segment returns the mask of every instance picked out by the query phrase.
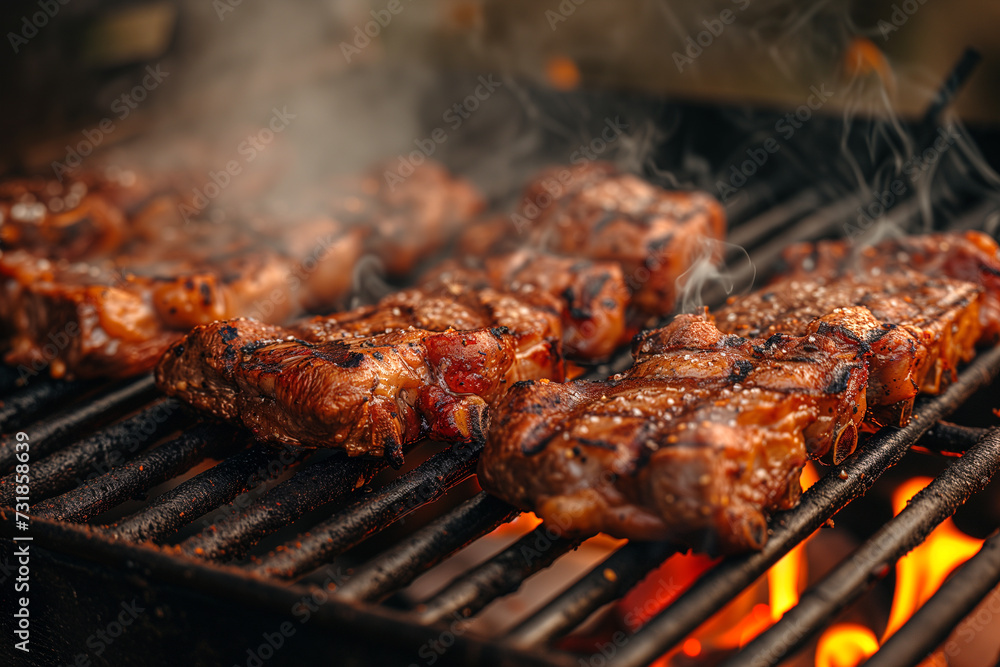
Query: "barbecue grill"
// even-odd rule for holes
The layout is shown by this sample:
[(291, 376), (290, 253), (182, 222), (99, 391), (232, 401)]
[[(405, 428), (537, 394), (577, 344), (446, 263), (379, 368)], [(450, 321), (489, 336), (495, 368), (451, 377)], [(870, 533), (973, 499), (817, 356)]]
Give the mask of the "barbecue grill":
[[(450, 556), (518, 515), (514, 509), (483, 493), (473, 494), (461, 483), (473, 474), (478, 451), (471, 447), (437, 451), (411, 470), (373, 487), (386, 463), (256, 444), (232, 428), (199, 421), (176, 402), (159, 396), (149, 376), (115, 385), (39, 380), (19, 389), (14, 369), (5, 369), (0, 494), (4, 507), (15, 502), (13, 432), (23, 430), (31, 444), (31, 530), (18, 531), (11, 510), (3, 510), (4, 562), (15, 572), (14, 548), (30, 544), (33, 607), (31, 625), (37, 646), (26, 660), (33, 664), (72, 663), (85, 646), (92, 664), (118, 664), (121, 655), (151, 663), (284, 664), (323, 655), (344, 664), (430, 664), (569, 665), (581, 664), (646, 665), (680, 642), (795, 547), (867, 491), (915, 445), (961, 455), (900, 514), (803, 595), (798, 605), (724, 664), (771, 665), (793, 655), (933, 529), (990, 481), (1000, 464), (1000, 430), (958, 426), (941, 421), (1000, 376), (999, 348), (983, 352), (942, 395), (919, 403), (907, 427), (882, 429), (805, 493), (798, 507), (773, 516), (771, 537), (761, 552), (724, 559), (641, 629), (604, 652), (582, 657), (557, 648), (556, 641), (586, 621), (593, 612), (624, 594), (679, 548), (667, 543), (627, 543), (502, 636), (480, 636), (463, 630), (465, 623), (493, 601), (515, 591), (533, 574), (553, 566), (579, 542), (555, 536), (542, 524), (479, 565), (456, 573), (446, 587), (409, 609), (393, 603), (392, 594)], [(995, 535), (927, 604), (872, 659), (872, 665), (909, 664), (932, 651), (1000, 579), (1000, 541)], [(759, 215), (730, 210), (738, 219), (733, 234), (758, 266), (768, 266), (789, 238), (815, 238), (840, 223), (850, 202), (838, 201), (816, 210), (815, 193), (791, 193)], [(349, 571), (333, 560), (425, 505), (435, 509), (434, 519), (400, 537)], [(140, 611), (103, 656), (94, 652), (94, 629), (119, 616), (130, 599)], [(102, 526), (91, 522), (172, 479), (175, 484)], [(981, 203), (956, 223), (972, 226), (986, 214)], [(215, 514), (205, 529), (192, 532), (191, 524)], [(614, 365), (591, 370), (594, 377), (612, 372)], [(252, 551), (262, 540), (273, 548)], [(456, 507), (451, 490), (465, 498)], [(913, 215), (904, 204), (896, 214)]]
[[(774, 665), (794, 656), (965, 502), (984, 489), (1000, 467), (1000, 429), (946, 422), (959, 409), (984, 410), (983, 393), (996, 394), (1000, 357), (999, 347), (982, 352), (941, 395), (919, 401), (907, 427), (886, 427), (861, 442), (857, 452), (806, 491), (797, 507), (772, 516), (770, 538), (761, 552), (724, 558), (637, 631), (592, 654), (572, 652), (558, 644), (604, 606), (621, 598), (681, 547), (665, 542), (625, 543), (503, 634), (483, 635), (465, 627), (487, 606), (519, 590), (536, 572), (564, 566), (561, 559), (581, 542), (556, 536), (542, 523), (478, 564), (451, 570), (445, 587), (410, 606), (397, 594), (422, 575), (516, 518), (520, 512), (470, 485), (478, 456), (476, 447), (420, 447), (425, 459), (395, 475), (385, 462), (255, 443), (240, 430), (202, 420), (175, 400), (162, 397), (149, 376), (108, 385), (92, 381), (61, 382), (36, 377), (22, 387), (17, 369), (0, 368), (0, 551), (0, 580), (17, 577), (18, 549), (29, 546), (32, 653), (15, 655), (22, 664), (291, 664), (321, 660), (346, 665), (432, 664), (641, 666), (677, 646), (785, 556), (872, 488), (878, 479), (916, 447), (952, 456), (945, 470), (902, 511), (802, 595), (798, 605), (741, 649), (725, 656), (725, 665)], [(864, 198), (806, 188), (794, 173), (773, 170), (727, 205), (731, 228), (727, 241), (746, 249), (757, 269), (772, 266), (789, 242), (836, 235)], [(939, 646), (964, 617), (1000, 583), (1000, 536), (995, 535), (866, 664), (913, 665)], [(937, 205), (949, 210), (951, 228), (978, 228), (999, 206), (970, 192), (953, 192)], [(912, 134), (925, 142), (976, 60), (966, 53)], [(15, 518), (18, 431), (30, 442), (30, 523), (22, 530)], [(898, 203), (889, 216), (905, 228), (921, 214), (921, 203), (913, 198)], [(588, 371), (588, 377), (603, 378), (630, 363), (627, 353)], [(367, 546), (366, 558), (346, 568), (337, 559)], [(4, 612), (0, 626), (8, 639), (19, 622)], [(726, 294), (710, 287), (702, 296), (707, 304), (718, 304)], [(432, 517), (409, 526), (407, 519), (419, 510)], [(736, 268), (734, 282), (745, 285), (749, 269)], [(5, 638), (3, 654), (14, 653)]]

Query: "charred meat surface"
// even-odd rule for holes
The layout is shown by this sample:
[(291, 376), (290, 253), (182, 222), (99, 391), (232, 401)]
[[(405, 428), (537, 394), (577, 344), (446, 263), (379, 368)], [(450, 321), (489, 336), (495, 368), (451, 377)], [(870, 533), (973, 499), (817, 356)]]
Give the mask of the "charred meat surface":
[(722, 206), (707, 193), (664, 190), (636, 176), (619, 172), (607, 163), (594, 162), (566, 167), (554, 167), (542, 172), (526, 188), (520, 203), (507, 225), (507, 235), (496, 228), (503, 223), (494, 218), (470, 227), (460, 245), (467, 247), (479, 246), (471, 236), (481, 234), (499, 241), (496, 251), (507, 250), (515, 243), (571, 257), (619, 264), (636, 309), (649, 316), (670, 313), (674, 307), (678, 280), (700, 259), (711, 261), (718, 258), (710, 241), (724, 238), (726, 222)]
[(680, 540), (698, 549), (714, 552), (737, 552), (762, 546), (767, 537), (766, 514), (773, 509), (790, 507), (798, 499), (800, 470), (811, 455), (841, 460), (853, 450), (865, 406), (867, 348), (849, 329), (870, 316), (864, 309), (849, 309), (812, 323), (804, 336), (777, 335), (761, 340), (723, 334), (706, 316), (680, 315), (669, 326), (637, 336), (633, 349), (635, 366), (605, 381), (577, 381), (564, 384), (532, 382), (515, 385), (495, 411), (478, 472), (482, 488), (523, 509), (535, 511), (555, 529), (567, 534), (588, 535), (601, 531), (628, 539)]
[(809, 243), (797, 244), (786, 250), (784, 258), (792, 275), (807, 277), (818, 275), (829, 276), (842, 276), (854, 271), (866, 273), (876, 279), (881, 273), (894, 273), (915, 270), (930, 277), (945, 277), (978, 285), (984, 290), (979, 309), (981, 330), (979, 344), (994, 344), (1000, 341), (1000, 247), (992, 237), (980, 231), (968, 231), (902, 237), (884, 240), (876, 244), (856, 248), (846, 241), (825, 241), (814, 244)]
[[(735, 299), (715, 314), (721, 330), (740, 335), (763, 336), (779, 332), (800, 336), (812, 320), (844, 307), (865, 306), (877, 320), (883, 336), (873, 341), (868, 393), (869, 427), (907, 423), (917, 393), (936, 393), (956, 376), (958, 364), (972, 358), (977, 342), (989, 342), (1000, 324), (992, 313), (1000, 293), (987, 279), (976, 284), (962, 279), (983, 272), (991, 255), (982, 252), (979, 243), (963, 243), (961, 235), (954, 235), (954, 243), (945, 243), (942, 237), (918, 237), (881, 244), (852, 261), (846, 244), (831, 242), (791, 247), (787, 257), (793, 271), (751, 295)], [(936, 258), (934, 247), (945, 254)]]
[(547, 377), (563, 379), (557, 337), (553, 348), (541, 349), (531, 334), (522, 337), (502, 327), (436, 331), (406, 327), (373, 336), (333, 336), (328, 329), (313, 328), (313, 341), (302, 340), (286, 329), (242, 318), (199, 327), (169, 349), (155, 369), (159, 388), (203, 411), (245, 425), (261, 440), (308, 446), (344, 448), (349, 455), (388, 456), (397, 467), (402, 461), (404, 447), (426, 436), (448, 442), (481, 442), (488, 424), (488, 409), (517, 381)]
[(456, 284), (478, 288), (508, 289), (523, 295), (538, 291), (552, 296), (559, 301), (563, 326), (563, 345), (567, 356), (585, 360), (607, 359), (626, 339), (626, 310), (629, 298), (620, 266), (615, 263), (573, 259), (535, 250), (522, 249), (488, 257), (446, 261), (422, 279), (425, 285)]

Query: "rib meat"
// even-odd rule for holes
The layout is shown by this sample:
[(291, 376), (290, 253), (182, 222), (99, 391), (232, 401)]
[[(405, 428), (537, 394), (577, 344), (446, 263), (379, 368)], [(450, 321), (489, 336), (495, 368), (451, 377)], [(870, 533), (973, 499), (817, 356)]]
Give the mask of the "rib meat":
[(508, 289), (521, 293), (540, 291), (559, 299), (563, 328), (563, 346), (568, 356), (586, 360), (597, 360), (607, 358), (625, 341), (628, 294), (619, 264), (611, 262), (595, 262), (562, 257), (535, 250), (522, 249), (488, 257), (446, 261), (423, 278), (423, 285), (458, 284), (476, 289)]
[(865, 405), (867, 346), (854, 335), (854, 329), (872, 316), (863, 309), (849, 309), (812, 323), (806, 336), (779, 335), (757, 340), (723, 334), (706, 316), (680, 315), (667, 327), (638, 336), (633, 348), (635, 366), (605, 381), (578, 381), (566, 383), (527, 382), (514, 386), (496, 410), (477, 474), (484, 489), (523, 509), (532, 510), (563, 534), (588, 535), (601, 531), (629, 539), (679, 540), (702, 550), (731, 552), (760, 547), (767, 538), (766, 512), (793, 505), (800, 493), (799, 474), (809, 455), (841, 459), (853, 449)]
[(198, 327), (166, 353), (156, 368), (157, 384), (163, 391), (213, 415), (246, 425), (259, 439), (315, 447), (340, 447), (352, 455), (388, 456), (399, 465), (404, 446), (426, 436), (450, 442), (482, 441), (490, 408), (512, 383), (526, 379), (564, 379), (558, 303), (541, 292), (522, 296), (490, 290), (464, 290), (455, 286), (437, 291), (409, 290), (388, 297), (378, 304), (333, 316), (310, 320), (290, 330), (250, 320), (231, 320)]
[[(735, 299), (715, 314), (721, 330), (741, 335), (764, 336), (777, 332), (800, 335), (812, 320), (844, 307), (863, 306), (877, 319), (882, 336), (872, 344), (868, 398), (870, 426), (907, 423), (917, 393), (936, 393), (956, 376), (958, 364), (972, 358), (977, 341), (990, 341), (1000, 326), (997, 307), (1000, 285), (990, 271), (979, 268), (997, 265), (995, 256), (982, 252), (980, 245), (957, 235), (930, 237), (916, 237), (877, 245), (852, 262), (845, 243), (824, 242), (813, 246), (799, 245), (790, 250), (787, 258), (793, 270), (768, 286), (748, 296)], [(982, 274), (981, 285), (960, 279)]]
[(575, 258), (620, 264), (627, 287), (632, 295), (631, 304), (644, 314), (659, 315), (671, 312), (676, 298), (678, 280), (698, 261), (714, 261), (719, 259), (710, 241), (721, 239), (725, 232), (725, 216), (721, 205), (707, 193), (663, 190), (633, 175), (621, 173), (607, 163), (592, 162), (566, 167), (555, 167), (545, 170), (527, 185), (520, 203), (510, 219), (490, 218), (469, 227), (458, 245), (468, 251), (488, 249), (481, 239), (494, 239), (493, 252), (507, 251), (517, 246), (527, 246)]
[(915, 270), (930, 277), (945, 277), (974, 284), (984, 288), (979, 310), (981, 330), (979, 344), (994, 344), (1000, 341), (1000, 247), (992, 237), (980, 231), (966, 231), (901, 237), (887, 240), (857, 249), (846, 241), (825, 241), (815, 244), (797, 244), (787, 249), (783, 256), (791, 274), (802, 277), (823, 276), (843, 276), (855, 271), (868, 274), (877, 279), (880, 274), (904, 272)]

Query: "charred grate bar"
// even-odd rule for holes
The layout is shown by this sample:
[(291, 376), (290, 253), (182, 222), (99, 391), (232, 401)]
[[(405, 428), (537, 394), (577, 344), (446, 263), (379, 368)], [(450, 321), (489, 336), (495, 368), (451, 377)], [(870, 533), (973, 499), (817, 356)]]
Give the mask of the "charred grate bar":
[(749, 643), (741, 655), (723, 664), (729, 667), (745, 665), (773, 665), (802, 646), (837, 613), (889, 571), (889, 566), (925, 539), (936, 526), (949, 517), (972, 495), (983, 489), (1000, 467), (1000, 430), (993, 429), (911, 500), (906, 508), (824, 579), (802, 595), (798, 604), (787, 612), (778, 623)]
[(952, 576), (911, 618), (907, 623), (889, 638), (878, 652), (867, 661), (867, 667), (889, 667), (906, 664), (917, 664), (944, 642), (951, 630), (993, 591), (993, 599), (1000, 599), (1000, 541), (1000, 534), (995, 534), (983, 544), (980, 552), (958, 569)]
[(906, 427), (884, 429), (862, 444), (854, 455), (830, 472), (805, 492), (796, 508), (776, 514), (772, 519), (773, 532), (762, 550), (752, 554), (727, 559), (700, 578), (665, 610), (640, 630), (620, 652), (616, 665), (635, 666), (648, 664), (677, 644), (763, 574), (795, 546), (807, 538), (846, 505), (865, 494), (886, 470), (897, 463), (932, 425), (955, 410), (978, 390), (992, 383), (1000, 373), (1000, 346), (980, 355), (943, 394), (929, 401), (917, 410)]
[(436, 454), (412, 471), (401, 476), (372, 497), (363, 498), (319, 525), (312, 527), (307, 535), (302, 535), (260, 560), (253, 570), (261, 575), (285, 578), (293, 578), (319, 566), (327, 559), (341, 553), (358, 544), (376, 531), (390, 525), (408, 513), (439, 498), (448, 490), (473, 474), (481, 447), (456, 447)]
[[(23, 427), (31, 442), (34, 455), (41, 456), (54, 452), (76, 434), (83, 430), (108, 423), (112, 419), (153, 400), (159, 396), (152, 375), (129, 381), (85, 402), (82, 406), (68, 409), (51, 418), (38, 421)], [(82, 388), (73, 383), (68, 383), (70, 390), (49, 388), (45, 394), (47, 401), (35, 398), (27, 412), (33, 418), (53, 406), (79, 393)], [(8, 434), (0, 444), (0, 471), (9, 473), (14, 463), (14, 443)], [(4, 423), (3, 430), (7, 433), (22, 426), (11, 426)], [(5, 403), (5, 408), (13, 404), (17, 397)], [(16, 422), (21, 422), (22, 415), (18, 414)]]

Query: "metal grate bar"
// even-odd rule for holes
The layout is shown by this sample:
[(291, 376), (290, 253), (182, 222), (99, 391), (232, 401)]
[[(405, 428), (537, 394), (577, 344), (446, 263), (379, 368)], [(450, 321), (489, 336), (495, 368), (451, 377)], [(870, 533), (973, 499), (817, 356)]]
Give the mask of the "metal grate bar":
[[(193, 417), (187, 412), (180, 409), (181, 404), (167, 398), (128, 418), (54, 453), (32, 465), (32, 497), (39, 500), (55, 495), (102, 474), (119, 465), (149, 445), (177, 430), (187, 427), (193, 423)], [(13, 474), (0, 479), (0, 505), (10, 505), (13, 498)]]
[[(80, 405), (69, 408), (50, 418), (43, 419), (23, 428), (30, 438), (32, 455), (39, 458), (53, 452), (70, 438), (82, 430), (95, 428), (111, 421), (138, 407), (155, 399), (159, 395), (151, 375), (118, 386)], [(13, 439), (8, 434), (0, 445), (0, 471), (8, 472), (14, 460)], [(77, 388), (66, 395), (62, 396), (58, 402), (79, 394), (81, 390)]]
[(260, 575), (292, 579), (318, 567), (324, 562), (358, 544), (372, 534), (391, 524), (403, 516), (440, 497), (449, 489), (473, 474), (481, 446), (453, 447), (453, 448), (436, 454), (416, 468), (394, 480), (376, 493), (364, 497), (298, 537), (262, 558), (251, 568)]
[(409, 584), (419, 575), (455, 552), (517, 516), (519, 511), (489, 494), (480, 493), (447, 514), (437, 519), (378, 556), (365, 562), (337, 590), (339, 598), (351, 601), (379, 601), (391, 593)]
[(39, 503), (31, 509), (34, 515), (54, 520), (73, 522), (84, 522), (95, 516), (168, 479), (191, 468), (195, 463), (210, 455), (224, 452), (236, 441), (235, 432), (230, 428), (214, 425), (198, 425), (189, 431), (124, 465), (88, 482), (65, 494)]
[(1000, 588), (996, 588), (1000, 581), (1000, 534), (996, 534), (985, 542), (980, 552), (961, 567), (941, 587), (901, 628), (888, 639), (880, 650), (865, 663), (866, 667), (890, 667), (907, 664), (918, 664), (943, 642), (962, 619), (966, 616), (995, 589), (992, 598), (1000, 604)]
[(598, 608), (621, 597), (640, 581), (652, 570), (673, 554), (683, 550), (668, 542), (630, 542), (612, 554), (604, 561), (533, 615), (522, 622), (508, 635), (508, 639), (518, 646), (528, 647), (555, 639), (567, 633), (584, 621)]
[(267, 492), (247, 507), (240, 510), (180, 544), (181, 550), (188, 555), (216, 560), (226, 560), (242, 556), (262, 538), (286, 526), (307, 512), (334, 501), (345, 494), (366, 484), (388, 464), (384, 459), (349, 458), (341, 452), (336, 452), (329, 458), (310, 465)]
[(0, 432), (9, 433), (28, 424), (41, 414), (72, 398), (80, 396), (98, 387), (98, 383), (91, 381), (79, 381), (67, 382), (52, 380), (44, 380), (30, 385), (10, 395), (4, 397), (0, 406)]
[(801, 647), (839, 612), (887, 573), (892, 564), (925, 539), (936, 526), (949, 517), (971, 496), (984, 488), (1000, 467), (1000, 429), (993, 429), (910, 501), (904, 510), (887, 524), (832, 572), (801, 596), (798, 604), (787, 612), (779, 622), (749, 643), (741, 653), (725, 663), (729, 667), (744, 665), (775, 665)]
[(934, 425), (914, 447), (913, 449), (948, 456), (960, 456), (986, 433), (988, 429), (975, 427), (964, 426), (945, 421), (941, 421)]
[(884, 429), (861, 445), (856, 453), (805, 492), (796, 508), (775, 514), (771, 522), (772, 534), (762, 550), (751, 554), (728, 558), (700, 578), (665, 610), (634, 635), (618, 655), (616, 665), (621, 667), (646, 665), (677, 644), (753, 582), (796, 545), (805, 539), (845, 506), (865, 493), (889, 467), (896, 464), (907, 452), (910, 445), (915, 442), (937, 421), (954, 411), (976, 391), (992, 382), (1000, 371), (1000, 346), (980, 355), (943, 394), (921, 405), (906, 427)]
[(246, 450), (228, 458), (160, 496), (140, 511), (106, 528), (112, 536), (134, 542), (149, 541), (158, 542), (178, 529), (210, 511), (232, 501), (239, 495), (280, 474), (299, 463), (308, 454), (308, 450), (297, 448), (280, 449), (269, 445), (258, 443)]
[(555, 535), (548, 526), (542, 524), (497, 555), (467, 573), (456, 578), (441, 591), (417, 607), (417, 621), (427, 624), (443, 621), (459, 613), (465, 617), (471, 616), (496, 598), (517, 590), (527, 577), (551, 565), (558, 558), (577, 546), (581, 540), (563, 538)]

